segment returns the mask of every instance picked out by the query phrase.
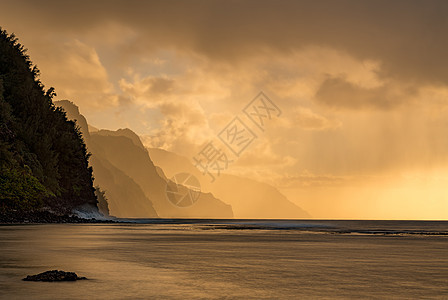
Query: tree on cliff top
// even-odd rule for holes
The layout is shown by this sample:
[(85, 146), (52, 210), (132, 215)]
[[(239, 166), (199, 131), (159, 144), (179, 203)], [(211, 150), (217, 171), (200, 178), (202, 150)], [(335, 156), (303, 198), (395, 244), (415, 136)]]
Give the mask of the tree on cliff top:
[(52, 99), (55, 95), (54, 88), (46, 90), (39, 79), (39, 70), (32, 63), (24, 48), (13, 34), (9, 35), (0, 27), (0, 207), (35, 208), (43, 205), (60, 212), (67, 212), (77, 206), (85, 204), (97, 205), (97, 199), (94, 192), (92, 170), (88, 163), (89, 156), (80, 131), (74, 122), (67, 120), (65, 112), (53, 104)]

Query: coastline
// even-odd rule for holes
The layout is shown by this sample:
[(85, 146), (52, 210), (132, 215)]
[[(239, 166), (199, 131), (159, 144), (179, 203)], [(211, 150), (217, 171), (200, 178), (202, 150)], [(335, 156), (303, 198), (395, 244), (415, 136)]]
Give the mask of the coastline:
[(0, 211), (0, 225), (25, 224), (49, 224), (53, 223), (57, 224), (70, 223), (117, 223), (113, 220), (102, 220), (94, 218), (90, 219), (82, 218), (75, 215), (67, 215), (69, 214), (60, 215), (47, 211), (34, 211), (30, 212), (14, 211)]

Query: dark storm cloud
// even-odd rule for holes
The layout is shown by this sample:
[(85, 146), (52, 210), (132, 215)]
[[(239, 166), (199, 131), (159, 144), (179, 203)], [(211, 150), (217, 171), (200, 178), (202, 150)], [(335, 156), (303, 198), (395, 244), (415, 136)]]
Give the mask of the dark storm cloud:
[(157, 47), (174, 47), (184, 51), (194, 51), (214, 59), (231, 62), (269, 50), (285, 55), (306, 45), (328, 46), (348, 53), (361, 59), (377, 59), (383, 62), (382, 71), (384, 76), (402, 78), (421, 82), (448, 83), (448, 34), (448, 1), (221, 1), (3, 1), (3, 18), (10, 16), (26, 18), (25, 25), (35, 28), (37, 34), (44, 34), (48, 30), (77, 34), (89, 32), (93, 28), (112, 22), (129, 26), (137, 32), (138, 37), (128, 45), (129, 51), (143, 51)]

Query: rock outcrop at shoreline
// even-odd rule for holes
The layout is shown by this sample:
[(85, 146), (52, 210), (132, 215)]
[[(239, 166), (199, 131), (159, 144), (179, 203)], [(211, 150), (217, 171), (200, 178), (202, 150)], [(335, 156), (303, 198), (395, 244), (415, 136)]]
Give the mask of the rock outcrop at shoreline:
[(42, 281), (46, 282), (65, 281), (70, 281), (85, 280), (88, 278), (84, 277), (79, 277), (76, 273), (72, 272), (68, 272), (57, 270), (50, 270), (52, 271), (48, 271), (35, 275), (29, 275), (21, 280), (26, 281)]
[(0, 224), (17, 224), (40, 223), (116, 223), (112, 220), (99, 220), (94, 218), (90, 219), (81, 218), (75, 215), (59, 215), (52, 213), (48, 211), (40, 211), (26, 212), (18, 210), (9, 210), (5, 211), (0, 211)]

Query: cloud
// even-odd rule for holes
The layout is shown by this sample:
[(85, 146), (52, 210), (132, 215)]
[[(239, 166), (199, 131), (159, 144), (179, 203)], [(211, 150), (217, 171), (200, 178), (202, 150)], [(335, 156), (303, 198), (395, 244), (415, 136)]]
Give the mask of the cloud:
[(267, 138), (260, 137), (260, 138), (255, 140), (252, 145), (251, 145), (243, 152), (244, 154), (236, 160), (235, 167), (239, 167), (265, 169), (269, 169), (273, 168), (277, 169), (281, 169), (285, 167), (294, 165), (297, 160), (290, 156), (285, 156), (281, 155), (274, 150), (273, 145), (276, 141), (271, 141)]
[(59, 99), (70, 99), (74, 101), (81, 107), (87, 109), (95, 109), (114, 106), (127, 101), (127, 96), (117, 94), (112, 83), (109, 80), (108, 74), (101, 62), (98, 54), (94, 48), (78, 40), (73, 40), (62, 43), (57, 43), (53, 42), (49, 44), (41, 43), (36, 44), (31, 53), (33, 60), (41, 70), (41, 78), (46, 86), (54, 86)]
[(448, 83), (448, 62), (444, 58), (448, 48), (446, 33), (448, 22), (445, 17), (448, 10), (448, 3), (442, 0), (426, 3), (415, 0), (362, 2), (356, 1), (283, 1), (279, 3), (273, 0), (236, 2), (230, 1), (190, 1), (186, 3), (182, 1), (96, 1), (91, 3), (75, 1), (12, 1), (3, 1), (3, 19), (6, 24), (16, 24), (23, 21), (13, 19), (20, 15), (41, 32), (52, 30), (67, 36), (87, 36), (98, 33), (94, 29), (112, 23), (125, 25), (132, 33), (132, 39), (128, 40), (126, 35), (121, 36), (128, 41), (122, 47), (135, 54), (149, 53), (158, 48), (180, 49), (204, 55), (216, 61), (238, 62), (250, 58), (253, 54), (271, 50), (281, 55), (288, 56), (290, 52), (311, 44), (344, 51), (361, 60), (370, 59), (383, 61), (382, 72), (385, 76), (428, 83), (433, 82)]
[(318, 187), (326, 186), (330, 186), (345, 185), (347, 184), (354, 179), (347, 176), (335, 176), (330, 174), (320, 175), (314, 174), (308, 171), (309, 170), (305, 170), (298, 174), (289, 174), (279, 177), (276, 181), (276, 185), (281, 188), (290, 188), (305, 187), (320, 186)]
[(213, 136), (213, 132), (209, 129), (208, 122), (201, 107), (183, 103), (164, 102), (158, 105), (157, 109), (162, 113), (163, 117), (159, 124), (159, 127), (154, 129), (148, 134), (144, 135), (143, 141), (146, 147), (155, 147), (188, 155), (192, 155), (196, 150), (196, 146), (204, 143)]
[(414, 100), (418, 93), (417, 89), (414, 87), (406, 87), (398, 83), (390, 84), (392, 83), (385, 84), (379, 87), (371, 88), (365, 88), (349, 82), (343, 78), (333, 77), (325, 80), (317, 91), (315, 98), (319, 103), (332, 107), (337, 108), (358, 109), (363, 108), (392, 109), (405, 104), (410, 104)]
[(322, 130), (333, 129), (337, 128), (341, 126), (341, 122), (330, 120), (321, 115), (315, 113), (311, 110), (307, 108), (298, 107), (294, 111), (295, 116), (293, 122), (292, 127), (296, 127), (301, 128), (307, 130)]
[(167, 96), (173, 92), (175, 84), (175, 81), (172, 79), (164, 77), (160, 77), (150, 76), (136, 82), (131, 83), (122, 78), (119, 83), (121, 90), (126, 94), (138, 99), (143, 97), (147, 100), (152, 102), (156, 102), (160, 97)]

